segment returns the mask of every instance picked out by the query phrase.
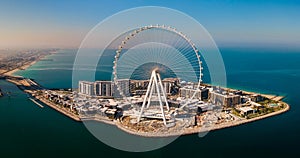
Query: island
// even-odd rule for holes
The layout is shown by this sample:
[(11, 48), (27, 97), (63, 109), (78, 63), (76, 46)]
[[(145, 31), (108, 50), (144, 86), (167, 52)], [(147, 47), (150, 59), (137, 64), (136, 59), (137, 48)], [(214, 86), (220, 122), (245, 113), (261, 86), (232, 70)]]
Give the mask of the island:
[[(284, 96), (262, 94), (240, 90), (221, 87), (203, 83), (199, 86), (195, 83), (182, 81), (178, 78), (165, 78), (156, 82), (149, 80), (140, 80), (124, 79), (116, 82), (125, 89), (120, 93), (116, 88), (117, 86), (115, 81), (79, 81), (78, 85), (78, 89), (63, 89), (57, 90), (45, 88), (37, 83), (32, 79), (16, 76), (7, 72), (2, 74), (1, 78), (13, 83), (25, 92), (29, 94), (29, 98), (41, 108), (46, 105), (75, 121), (96, 121), (117, 126), (119, 129), (131, 134), (146, 137), (165, 137), (191, 134), (235, 126), (255, 121), (283, 113), (289, 110), (290, 106), (282, 100)], [(156, 90), (152, 90), (148, 92), (154, 84), (159, 85)], [(37, 58), (34, 62), (43, 58)]]

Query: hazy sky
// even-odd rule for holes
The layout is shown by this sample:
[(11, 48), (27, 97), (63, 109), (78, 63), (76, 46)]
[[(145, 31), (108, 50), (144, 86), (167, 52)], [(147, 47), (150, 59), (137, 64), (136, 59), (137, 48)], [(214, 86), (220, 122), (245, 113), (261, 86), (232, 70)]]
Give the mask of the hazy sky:
[(254, 46), (252, 45), (265, 46), (300, 47), (300, 1), (284, 0), (269, 0), (265, 1), (259, 0), (241, 0), (237, 1), (233, 0), (222, 0), (206, 1), (196, 0), (192, 1), (166, 0), (159, 2), (159, 0), (154, 1), (146, 0), (101, 0), (89, 1), (53, 0), (21, 0), (17, 1), (11, 0), (0, 0), (0, 49), (7, 48), (21, 48), (54, 47), (77, 48), (87, 33), (91, 29), (98, 23), (105, 18), (120, 11), (134, 7), (145, 6), (160, 6), (172, 8), (184, 12), (197, 20), (208, 30), (219, 46)]

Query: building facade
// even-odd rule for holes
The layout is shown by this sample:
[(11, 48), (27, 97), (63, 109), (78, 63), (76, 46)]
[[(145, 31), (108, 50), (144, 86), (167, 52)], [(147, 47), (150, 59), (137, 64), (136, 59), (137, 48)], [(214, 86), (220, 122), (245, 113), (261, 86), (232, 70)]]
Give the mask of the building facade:
[(231, 93), (228, 93), (225, 91), (214, 91), (210, 92), (210, 100), (213, 104), (222, 106), (231, 107), (237, 105), (241, 103), (241, 97), (242, 96)]
[(179, 93), (180, 97), (187, 98), (191, 98), (194, 94), (194, 99), (198, 99), (203, 100), (208, 99), (208, 94), (209, 90), (205, 88), (203, 88), (197, 89), (192, 87), (186, 86), (184, 87), (183, 87), (179, 89)]
[(94, 82), (84, 81), (79, 81), (79, 88), (78, 92), (81, 94), (92, 96), (95, 95), (94, 90)]
[(172, 92), (172, 87), (178, 84), (179, 84), (179, 79), (177, 78), (166, 78), (162, 80), (162, 84), (164, 88), (165, 93), (167, 94), (171, 94)]
[[(127, 97), (131, 95), (130, 84), (130, 79), (120, 79), (117, 81), (120, 89), (123, 94), (123, 95), (127, 96)], [(117, 86), (115, 84), (114, 86), (114, 91), (113, 96), (117, 98), (123, 97), (122, 96), (121, 94), (120, 96), (120, 91), (119, 91)]]
[[(131, 80), (130, 83), (130, 90), (132, 94), (143, 95), (145, 94), (148, 87), (149, 81), (150, 80)], [(164, 89), (163, 89), (167, 95), (170, 95), (172, 92), (172, 86), (173, 86), (178, 83), (179, 83), (179, 79), (177, 78), (166, 78), (162, 80), (162, 85)], [(156, 92), (156, 88), (153, 90), (155, 94)]]
[[(118, 86), (112, 81), (97, 81), (93, 82), (85, 81), (79, 81), (79, 88), (78, 93), (83, 94), (91, 96), (112, 97), (119, 98), (125, 96), (129, 97), (133, 94), (140, 95), (144, 95), (147, 89), (149, 82), (149, 80), (136, 80), (124, 79), (120, 79), (116, 82), (118, 82)], [(172, 86), (173, 86), (180, 81), (176, 78), (167, 78), (162, 81), (163, 88), (166, 93), (167, 94), (171, 94), (172, 90)], [(118, 91), (118, 87), (120, 89), (123, 94), (123, 95), (121, 95), (119, 89)], [(154, 92), (157, 91), (155, 87)]]
[(114, 92), (114, 86), (113, 82), (109, 81), (96, 81), (95, 84), (95, 95), (98, 96), (108, 97), (112, 97)]

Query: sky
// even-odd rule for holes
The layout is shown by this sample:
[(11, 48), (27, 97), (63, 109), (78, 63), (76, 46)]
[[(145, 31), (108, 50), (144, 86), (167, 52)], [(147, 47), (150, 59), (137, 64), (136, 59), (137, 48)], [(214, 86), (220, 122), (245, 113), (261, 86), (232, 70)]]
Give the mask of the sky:
[(186, 1), (182, 0), (166, 0), (162, 1), (156, 0), (88, 0), (83, 1), (57, 0), (26, 0), (22, 1), (10, 0), (0, 0), (0, 49), (13, 48), (78, 48), (86, 35), (94, 26), (106, 18), (120, 11), (134, 7), (149, 6), (160, 6), (175, 9), (185, 13), (197, 20), (205, 27), (214, 39), (218, 46), (225, 47), (256, 46), (283, 47), (300, 48), (300, 1), (288, 0), (267, 0), (263, 1), (259, 0), (195, 0)]

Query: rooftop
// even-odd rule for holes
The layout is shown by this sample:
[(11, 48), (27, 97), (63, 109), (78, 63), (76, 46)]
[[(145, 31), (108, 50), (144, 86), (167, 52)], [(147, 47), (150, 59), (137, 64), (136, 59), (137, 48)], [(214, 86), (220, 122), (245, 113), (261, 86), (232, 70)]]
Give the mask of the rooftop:
[(242, 107), (238, 109), (242, 110), (241, 111), (245, 113), (249, 111), (251, 111), (255, 110), (250, 107)]

